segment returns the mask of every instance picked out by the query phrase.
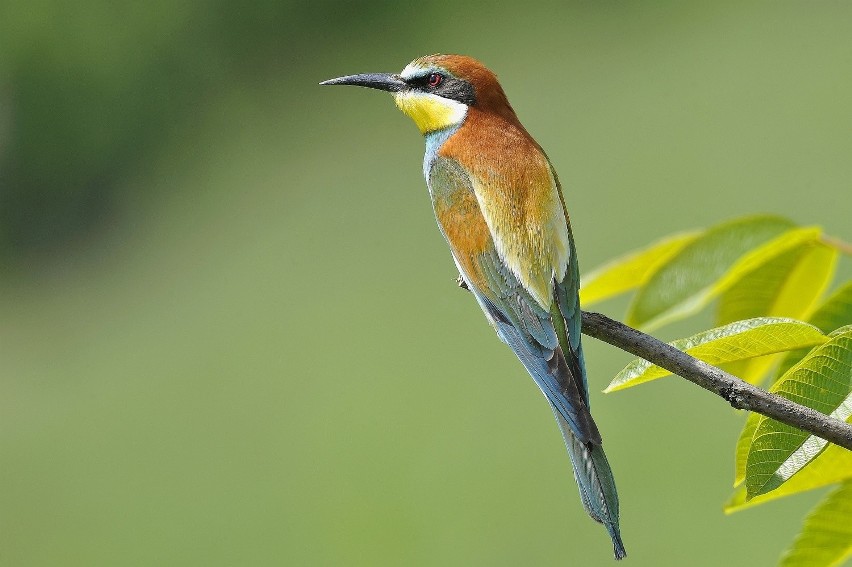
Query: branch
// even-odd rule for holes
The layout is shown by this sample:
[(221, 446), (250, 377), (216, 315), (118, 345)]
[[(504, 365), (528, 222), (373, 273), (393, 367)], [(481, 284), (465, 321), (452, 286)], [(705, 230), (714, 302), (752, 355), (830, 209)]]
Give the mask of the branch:
[(822, 235), (821, 239), (824, 244), (835, 248), (844, 254), (852, 256), (852, 244), (835, 237), (831, 237), (827, 235)]
[(653, 337), (598, 313), (583, 311), (582, 316), (582, 332), (649, 361), (720, 396), (731, 404), (734, 408), (753, 411), (786, 424), (808, 432), (852, 451), (852, 425), (846, 423), (772, 393), (767, 392), (717, 368), (695, 358)]

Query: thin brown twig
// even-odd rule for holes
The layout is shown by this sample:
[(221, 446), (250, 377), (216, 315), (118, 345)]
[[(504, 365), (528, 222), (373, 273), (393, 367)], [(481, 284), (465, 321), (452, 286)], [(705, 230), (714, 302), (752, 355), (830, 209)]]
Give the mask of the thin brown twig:
[(734, 408), (752, 411), (805, 431), (852, 451), (852, 425), (833, 418), (752, 385), (722, 370), (695, 358), (653, 337), (598, 313), (582, 312), (582, 332), (649, 361), (718, 395), (730, 403)]
[(821, 241), (826, 245), (832, 247), (838, 250), (842, 253), (846, 255), (852, 256), (852, 244), (844, 241), (838, 238), (826, 235), (821, 235)]

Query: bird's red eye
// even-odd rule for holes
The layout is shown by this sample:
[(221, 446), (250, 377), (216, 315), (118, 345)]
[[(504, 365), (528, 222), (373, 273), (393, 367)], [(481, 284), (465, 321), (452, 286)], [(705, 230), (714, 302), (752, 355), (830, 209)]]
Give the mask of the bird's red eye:
[(442, 75), (437, 73), (433, 73), (428, 76), (427, 82), (429, 86), (433, 88), (438, 86), (442, 83), (443, 79)]

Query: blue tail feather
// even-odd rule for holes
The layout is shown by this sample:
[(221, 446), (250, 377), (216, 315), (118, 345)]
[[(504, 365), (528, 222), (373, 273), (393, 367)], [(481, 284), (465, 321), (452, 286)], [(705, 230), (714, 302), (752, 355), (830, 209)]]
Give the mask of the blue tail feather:
[(596, 521), (605, 526), (612, 540), (615, 559), (621, 560), (627, 555), (621, 538), (619, 524), (619, 503), (613, 475), (602, 446), (581, 443), (573, 433), (572, 429), (552, 403), (551, 407), (558, 423), (572, 463), (575, 479), (578, 485), (582, 502), (588, 514)]
[(582, 391), (578, 389), (577, 382), (572, 378), (560, 346), (553, 350), (531, 342), (516, 328), (486, 299), (476, 294), (486, 312), (490, 317), (498, 335), (515, 353), (551, 404), (555, 406), (572, 429), (574, 434), (583, 442), (601, 443), (600, 434), (586, 406)]
[[(527, 333), (515, 327), (508, 316), (475, 288), (471, 288), (500, 338), (512, 349), (546, 397), (558, 423), (571, 459), (582, 502), (588, 514), (595, 520), (605, 526), (612, 540), (615, 559), (623, 559), (626, 554), (620, 535), (618, 498), (612, 472), (602, 447), (600, 434), (588, 409), (587, 394), (581, 347), (562, 342), (555, 348), (548, 348), (537, 342)], [(569, 325), (579, 325), (579, 309), (564, 321)], [(568, 330), (568, 334), (578, 336), (580, 332), (572, 326)]]

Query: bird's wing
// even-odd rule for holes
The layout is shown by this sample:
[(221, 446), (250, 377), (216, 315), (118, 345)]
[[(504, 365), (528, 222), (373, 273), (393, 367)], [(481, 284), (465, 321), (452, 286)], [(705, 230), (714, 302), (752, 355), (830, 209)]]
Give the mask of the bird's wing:
[[(578, 377), (586, 404), (590, 409), (590, 402), (588, 392), (588, 385), (581, 340), (582, 314), (579, 298), (580, 280), (579, 265), (573, 237), (571, 233), (570, 222), (566, 223), (569, 237), (569, 254), (568, 265), (563, 279), (555, 281), (554, 294), (557, 307), (565, 327), (565, 343), (563, 347), (568, 365), (572, 368), (573, 375)], [(551, 165), (551, 172), (562, 209), (566, 211), (560, 183), (557, 174)]]
[(537, 147), (532, 147), (518, 163), (502, 163), (495, 169), (483, 167), (482, 161), (464, 165), (470, 172), (472, 188), (501, 259), (527, 291), (542, 308), (549, 310), (552, 301), (553, 282), (563, 280), (571, 258), (571, 239), (566, 215), (553, 171), (547, 158)]
[[(494, 203), (489, 199), (495, 188), (483, 188), (483, 183), (453, 159), (439, 156), (431, 166), (429, 181), (436, 217), (460, 271), (501, 338), (512, 348), (548, 399), (571, 426), (574, 435), (584, 443), (600, 443), (600, 435), (589, 413), (579, 345), (579, 308), (576, 296), (577, 269), (567, 224), (555, 180), (547, 163), (547, 180), (551, 185), (551, 212), (533, 228), (532, 213), (511, 212), (519, 206), (508, 203), (504, 195)], [(510, 217), (506, 223), (495, 220), (498, 211)]]

